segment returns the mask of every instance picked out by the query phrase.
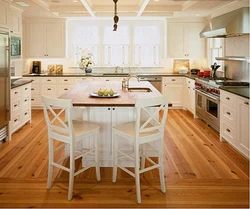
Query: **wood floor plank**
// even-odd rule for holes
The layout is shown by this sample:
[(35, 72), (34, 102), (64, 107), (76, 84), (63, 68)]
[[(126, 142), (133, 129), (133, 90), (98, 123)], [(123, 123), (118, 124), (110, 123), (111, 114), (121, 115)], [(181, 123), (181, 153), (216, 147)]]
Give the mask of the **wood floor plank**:
[[(68, 173), (55, 168), (53, 175), (54, 181), (51, 189), (47, 191), (46, 186), (48, 163), (48, 157), (47, 132), (42, 110), (32, 110), (32, 123), (26, 125), (12, 136), (12, 141), (0, 144), (0, 207), (11, 207), (26, 208), (30, 207), (43, 208), (61, 207), (66, 208), (120, 208), (192, 208), (249, 208), (249, 160), (236, 151), (226, 142), (220, 142), (218, 133), (212, 129), (199, 119), (195, 119), (188, 111), (180, 110), (169, 110), (168, 119), (166, 126), (164, 148), (165, 156), (164, 161), (166, 188), (166, 194), (161, 193), (157, 168), (141, 175), (142, 199), (142, 204), (136, 204), (135, 182), (133, 178), (118, 168), (117, 182), (115, 184), (111, 182), (112, 168), (101, 168), (101, 181), (97, 183), (94, 167), (75, 177), (74, 196), (71, 202), (67, 200), (68, 178)], [(63, 154), (59, 152), (55, 157), (58, 158)], [(81, 166), (79, 161), (75, 166)], [(66, 159), (64, 164), (69, 163)]]

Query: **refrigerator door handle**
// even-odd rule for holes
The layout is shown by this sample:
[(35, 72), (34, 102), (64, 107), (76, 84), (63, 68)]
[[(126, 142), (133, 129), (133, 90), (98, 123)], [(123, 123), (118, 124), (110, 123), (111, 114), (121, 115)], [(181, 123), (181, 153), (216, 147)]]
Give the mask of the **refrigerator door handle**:
[(10, 37), (8, 40), (8, 46), (6, 46), (6, 56), (7, 54), (6, 61), (6, 70), (7, 70), (6, 74), (8, 77), (7, 79), (6, 92), (7, 90), (6, 95), (6, 121), (10, 121), (11, 115), (10, 107), (11, 91), (11, 84), (10, 80), (11, 76), (10, 66), (9, 62), (10, 64)]

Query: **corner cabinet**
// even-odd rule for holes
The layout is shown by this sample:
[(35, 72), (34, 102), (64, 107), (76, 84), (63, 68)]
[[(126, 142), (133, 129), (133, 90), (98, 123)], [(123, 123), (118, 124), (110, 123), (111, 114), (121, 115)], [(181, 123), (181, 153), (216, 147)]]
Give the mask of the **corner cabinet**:
[(249, 158), (249, 150), (250, 152), (249, 145), (249, 99), (244, 98), (228, 92), (221, 90), (220, 99), (221, 97), (220, 108), (220, 136), (221, 140), (225, 140), (247, 157)]
[(201, 58), (205, 57), (205, 40), (204, 38), (200, 38), (199, 34), (202, 30), (204, 27), (204, 23), (168, 23), (168, 57), (171, 58)]
[(28, 44), (28, 57), (33, 57), (58, 58), (64, 58), (65, 56), (65, 21), (55, 21), (57, 22), (52, 21), (50, 22), (38, 21), (27, 22), (27, 36), (29, 41)]

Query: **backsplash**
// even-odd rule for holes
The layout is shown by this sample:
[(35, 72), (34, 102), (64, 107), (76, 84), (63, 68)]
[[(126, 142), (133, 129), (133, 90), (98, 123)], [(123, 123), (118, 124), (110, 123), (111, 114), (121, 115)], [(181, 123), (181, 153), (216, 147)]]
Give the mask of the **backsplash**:
[[(245, 35), (243, 36), (228, 38), (226, 38), (225, 43), (225, 56), (236, 56), (249, 57), (249, 40), (250, 36), (249, 35)], [(229, 78), (238, 80), (242, 81), (246, 81), (249, 82), (249, 79), (250, 63), (245, 61), (225, 61), (225, 65), (226, 69), (225, 76)]]

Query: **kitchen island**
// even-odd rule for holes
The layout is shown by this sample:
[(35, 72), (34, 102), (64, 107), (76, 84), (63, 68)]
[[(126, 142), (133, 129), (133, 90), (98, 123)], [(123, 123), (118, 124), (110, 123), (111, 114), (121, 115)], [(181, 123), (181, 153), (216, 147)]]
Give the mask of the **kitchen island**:
[[(118, 124), (123, 123), (134, 120), (135, 114), (134, 107), (136, 98), (151, 98), (161, 96), (161, 93), (155, 89), (153, 85), (146, 81), (138, 82), (134, 82), (132, 77), (130, 83), (130, 87), (137, 88), (147, 88), (151, 89), (151, 92), (142, 92), (140, 91), (130, 92), (126, 89), (122, 89), (121, 85), (121, 81), (101, 81), (89, 81), (81, 82), (77, 84), (59, 97), (59, 98), (64, 99), (72, 99), (73, 107), (73, 118), (79, 120), (88, 120), (97, 124), (100, 126), (100, 164), (103, 167), (112, 167), (112, 127)], [(104, 89), (111, 89), (115, 92), (121, 95), (115, 98), (91, 97), (90, 94), (98, 92), (99, 88)], [(121, 142), (124, 151), (132, 151), (133, 147), (125, 142), (123, 143)], [(90, 140), (85, 144), (80, 146), (89, 148), (94, 146), (94, 140)], [(83, 161), (85, 165), (91, 163), (87, 158)], [(157, 154), (149, 151), (151, 156), (155, 156)], [(125, 161), (124, 162), (128, 167), (131, 162)]]

